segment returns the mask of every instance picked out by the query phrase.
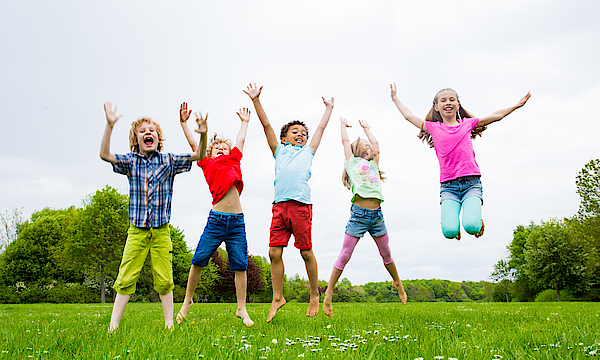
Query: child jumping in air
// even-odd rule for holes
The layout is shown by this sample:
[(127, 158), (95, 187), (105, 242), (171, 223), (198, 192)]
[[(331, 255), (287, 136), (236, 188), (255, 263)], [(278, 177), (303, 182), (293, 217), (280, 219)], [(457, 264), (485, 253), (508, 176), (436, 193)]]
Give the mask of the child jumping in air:
[[(235, 274), (235, 284), (237, 300), (237, 307), (236, 316), (240, 318), (247, 327), (254, 324), (246, 311), (247, 267), (247, 257), (248, 253), (244, 217), (240, 200), (240, 195), (243, 189), (243, 183), (240, 164), (250, 116), (249, 110), (245, 108), (239, 110), (237, 114), (241, 121), (241, 126), (236, 139), (235, 147), (232, 147), (231, 140), (219, 138), (215, 133), (207, 148), (206, 137), (202, 137), (200, 145), (196, 142), (187, 124), (191, 112), (184, 101), (180, 108), (180, 122), (189, 144), (195, 152), (199, 146), (206, 149), (206, 157), (197, 162), (202, 169), (213, 198), (211, 210), (204, 230), (201, 236), (193, 258), (188, 280), (185, 299), (176, 319), (179, 325), (183, 322), (193, 304), (194, 293), (200, 279), (203, 268), (207, 266), (211, 257), (221, 243), (225, 242), (228, 255), (229, 267)], [(200, 114), (197, 119), (199, 127), (197, 132), (206, 133), (207, 119)]]
[(109, 327), (109, 333), (117, 329), (131, 294), (135, 292), (138, 278), (148, 253), (151, 252), (151, 264), (154, 277), (154, 288), (160, 295), (166, 328), (173, 329), (173, 291), (174, 287), (172, 265), (172, 246), (169, 227), (174, 176), (180, 173), (189, 171), (193, 161), (204, 158), (205, 148), (199, 148), (192, 154), (175, 155), (168, 153), (161, 153), (164, 139), (161, 126), (150, 118), (143, 117), (133, 122), (129, 133), (130, 153), (123, 155), (110, 153), (110, 139), (115, 122), (123, 115), (117, 115), (111, 103), (107, 101), (104, 105), (107, 122), (100, 150), (100, 157), (113, 165), (113, 172), (127, 175), (130, 187), (129, 200), (129, 217), (130, 225), (117, 278), (113, 287), (117, 293), (114, 304)]
[(424, 120), (416, 116), (407, 108), (403, 105), (397, 97), (396, 85), (391, 83), (391, 98), (405, 119), (421, 130), (419, 138), (435, 149), (440, 168), (441, 226), (445, 238), (461, 240), (459, 213), (462, 207), (463, 214), (462, 218), (463, 226), (466, 232), (477, 237), (483, 236), (484, 228), (481, 213), (483, 201), (483, 194), (480, 169), (475, 159), (475, 155), (472, 145), (472, 139), (481, 134), (489, 124), (500, 120), (527, 102), (531, 95), (527, 93), (521, 100), (514, 105), (504, 109), (498, 110), (485, 117), (476, 118), (462, 107), (457, 92), (451, 89), (442, 89), (435, 95), (431, 109)]
[(273, 298), (267, 320), (268, 323), (273, 319), (277, 312), (286, 303), (283, 292), (284, 264), (282, 258), (283, 250), (288, 244), (291, 235), (294, 235), (294, 246), (299, 249), (305, 263), (310, 285), (310, 300), (306, 316), (316, 316), (319, 309), (318, 275), (317, 262), (312, 250), (312, 237), (311, 233), (312, 223), (311, 189), (308, 184), (311, 174), (312, 160), (319, 146), (324, 131), (329, 121), (334, 104), (334, 99), (327, 100), (323, 98), (326, 109), (310, 143), (306, 146), (308, 142), (308, 128), (302, 121), (294, 120), (283, 126), (278, 139), (261, 105), (259, 97), (263, 88), (250, 84), (244, 92), (251, 98), (264, 130), (268, 144), (275, 159), (275, 194), (272, 211), (273, 215), (270, 229), (269, 252), (272, 276)]
[(379, 143), (373, 135), (367, 122), (358, 120), (366, 135), (368, 141), (360, 139), (350, 143), (346, 128), (350, 126), (345, 119), (340, 117), (341, 127), (341, 138), (345, 156), (344, 168), (342, 182), (353, 193), (350, 219), (346, 226), (345, 235), (342, 249), (332, 271), (323, 303), (323, 311), (328, 316), (333, 316), (332, 298), (334, 289), (360, 238), (368, 231), (377, 245), (385, 267), (393, 279), (392, 286), (397, 289), (402, 303), (406, 305), (407, 297), (390, 251), (387, 230), (380, 205), (383, 201), (381, 183), (384, 179), (383, 174), (379, 169)]

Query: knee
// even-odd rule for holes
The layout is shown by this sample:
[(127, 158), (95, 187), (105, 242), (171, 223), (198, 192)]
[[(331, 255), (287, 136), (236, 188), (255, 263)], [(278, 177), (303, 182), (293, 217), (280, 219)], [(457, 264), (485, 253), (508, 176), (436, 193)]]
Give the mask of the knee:
[(458, 234), (460, 229), (459, 230), (459, 226), (450, 226), (443, 224), (442, 225), (442, 230), (443, 234), (446, 238), (451, 239), (455, 238)]
[(472, 235), (475, 235), (480, 231), (481, 227), (481, 220), (465, 221), (465, 219), (463, 219), (463, 226), (466, 232)]
[(301, 250), (300, 252), (301, 256), (305, 262), (310, 261), (314, 256), (312, 250)]

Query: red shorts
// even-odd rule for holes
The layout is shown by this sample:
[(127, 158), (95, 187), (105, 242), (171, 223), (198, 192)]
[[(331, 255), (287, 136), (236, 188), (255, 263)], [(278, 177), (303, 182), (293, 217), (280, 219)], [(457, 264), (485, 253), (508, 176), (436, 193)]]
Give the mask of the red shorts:
[(273, 204), (272, 210), (273, 216), (270, 231), (270, 237), (269, 246), (287, 246), (291, 235), (294, 235), (294, 246), (301, 250), (307, 250), (312, 249), (312, 239), (311, 235), (312, 221), (312, 205), (299, 202), (294, 200), (290, 200)]

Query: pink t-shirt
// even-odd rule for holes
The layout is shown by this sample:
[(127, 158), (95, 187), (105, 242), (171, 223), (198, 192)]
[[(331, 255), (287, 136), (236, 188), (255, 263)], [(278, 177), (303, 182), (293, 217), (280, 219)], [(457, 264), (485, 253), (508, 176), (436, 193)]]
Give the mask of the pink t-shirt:
[(458, 126), (452, 127), (440, 122), (435, 122), (425, 121), (427, 132), (431, 135), (440, 167), (440, 182), (443, 182), (455, 179), (459, 177), (475, 175), (481, 175), (479, 167), (476, 161), (471, 139), (471, 130), (477, 127), (479, 120), (478, 118), (465, 118), (460, 121)]

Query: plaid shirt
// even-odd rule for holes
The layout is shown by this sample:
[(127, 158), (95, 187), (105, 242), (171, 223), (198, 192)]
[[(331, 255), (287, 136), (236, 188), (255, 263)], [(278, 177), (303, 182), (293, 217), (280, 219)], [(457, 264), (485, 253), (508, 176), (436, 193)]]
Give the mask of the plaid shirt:
[(128, 176), (130, 188), (129, 197), (129, 220), (135, 227), (146, 228), (151, 227), (156, 228), (170, 221), (174, 175), (191, 170), (191, 154), (177, 155), (168, 153), (164, 154), (155, 151), (148, 157), (138, 153), (129, 153), (125, 155), (116, 155), (117, 162), (113, 166), (113, 171)]

